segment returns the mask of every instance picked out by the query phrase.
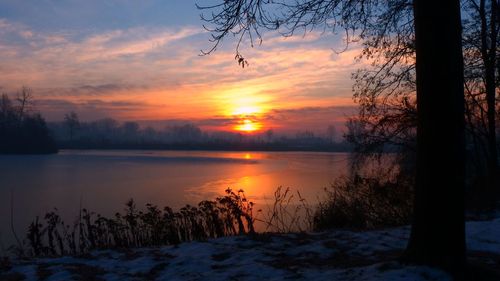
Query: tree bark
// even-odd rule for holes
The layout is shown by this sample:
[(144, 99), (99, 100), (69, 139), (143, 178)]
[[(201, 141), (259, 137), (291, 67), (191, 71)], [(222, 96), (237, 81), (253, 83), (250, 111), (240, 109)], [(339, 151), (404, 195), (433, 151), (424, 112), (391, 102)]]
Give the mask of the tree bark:
[(462, 279), (466, 258), (465, 257), (464, 184), (465, 161), (463, 65), (461, 38), (460, 0), (414, 0), (417, 89), (418, 121), (417, 132), (417, 170), (414, 217), (410, 239), (406, 251), (406, 259), (410, 261), (439, 267), (452, 272), (457, 279)]

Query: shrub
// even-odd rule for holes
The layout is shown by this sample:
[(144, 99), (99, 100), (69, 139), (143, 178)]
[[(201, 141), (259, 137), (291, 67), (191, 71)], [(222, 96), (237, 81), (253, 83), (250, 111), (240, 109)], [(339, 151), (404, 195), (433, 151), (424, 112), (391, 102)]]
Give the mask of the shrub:
[(362, 229), (402, 225), (409, 223), (410, 217), (412, 212), (413, 194), (413, 181), (408, 177), (404, 177), (400, 173), (379, 168), (375, 170), (369, 175), (363, 175), (359, 173), (355, 173), (349, 176), (343, 176), (336, 180), (329, 189), (325, 189), (326, 193), (326, 198), (318, 204), (314, 217), (314, 230), (323, 230), (331, 228), (353, 228)]

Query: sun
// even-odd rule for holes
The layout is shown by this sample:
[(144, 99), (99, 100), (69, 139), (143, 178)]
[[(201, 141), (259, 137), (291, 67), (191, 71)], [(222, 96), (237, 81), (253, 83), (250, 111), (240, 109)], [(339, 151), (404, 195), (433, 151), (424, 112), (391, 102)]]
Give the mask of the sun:
[(235, 130), (250, 133), (258, 130), (261, 128), (261, 124), (257, 122), (255, 122), (249, 119), (244, 119), (242, 122), (234, 127)]

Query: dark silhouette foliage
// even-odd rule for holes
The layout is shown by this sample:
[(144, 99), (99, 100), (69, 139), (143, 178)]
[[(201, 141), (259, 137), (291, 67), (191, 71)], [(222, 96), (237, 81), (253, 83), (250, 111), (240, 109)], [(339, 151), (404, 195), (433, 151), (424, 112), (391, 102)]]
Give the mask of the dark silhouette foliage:
[[(401, 24), (386, 36), (377, 36), (363, 41), (363, 49), (359, 57), (371, 62), (371, 66), (362, 68), (353, 74), (354, 84), (354, 99), (359, 105), (359, 114), (350, 120), (347, 138), (353, 145), (354, 150), (359, 158), (372, 158), (388, 151), (405, 154), (414, 158), (416, 150), (417, 107), (416, 92), (415, 53), (415, 33), (413, 26), (414, 19), (411, 6), (407, 6), (398, 12), (406, 24)], [(462, 38), (464, 63), (465, 119), (467, 164), (466, 168), (467, 206), (469, 210), (486, 211), (495, 208), (499, 197), (500, 187), (495, 178), (499, 173), (497, 164), (493, 159), (498, 159), (494, 139), (498, 140), (496, 147), (500, 147), (500, 141), (494, 133), (499, 130), (498, 123), (499, 107), (491, 108), (492, 102), (488, 102), (488, 89), (499, 87), (499, 76), (490, 65), (498, 65), (499, 56), (496, 52), (500, 43), (496, 35), (499, 23), (494, 12), (498, 8), (495, 0), (462, 0)], [(488, 74), (495, 76), (494, 83), (487, 79)], [(378, 25), (377, 29), (385, 29), (385, 25)], [(415, 170), (415, 165), (410, 169)], [(407, 172), (415, 173), (407, 169)]]
[(74, 111), (65, 115), (64, 122), (52, 122), (48, 124), (57, 144), (60, 149), (156, 149), (201, 150), (226, 150), (245, 151), (249, 150), (266, 151), (349, 151), (350, 147), (346, 142), (335, 139), (335, 127), (330, 124), (326, 134), (308, 131), (298, 132), (294, 135), (279, 134), (270, 129), (265, 131), (248, 134), (239, 132), (221, 131), (205, 131), (193, 123), (169, 125), (162, 128), (155, 128), (148, 126), (142, 126), (136, 122), (130, 121), (122, 122), (109, 118), (92, 121), (82, 121)]
[(30, 113), (26, 107), (27, 101), (23, 100), (19, 105), (13, 105), (7, 95), (2, 95), (0, 102), (0, 153), (7, 154), (36, 154), (57, 153), (57, 148), (44, 119), (39, 113)]
[(176, 212), (169, 207), (160, 208), (151, 204), (146, 204), (146, 210), (139, 210), (132, 199), (126, 202), (124, 212), (117, 212), (114, 216), (108, 217), (102, 216), (86, 209), (82, 209), (78, 218), (72, 223), (68, 224), (61, 218), (56, 209), (46, 214), (43, 221), (37, 216), (29, 226), (26, 238), (28, 248), (25, 252), (32, 256), (43, 256), (70, 255), (82, 254), (94, 249), (145, 247), (177, 244), (183, 242), (197, 240), (203, 240), (233, 235), (255, 234), (254, 226), (255, 218), (253, 212), (254, 203), (248, 200), (242, 190), (237, 191), (227, 188), (224, 195), (212, 200), (203, 200), (196, 206), (186, 205)]
[(414, 179), (406, 173), (400, 173), (395, 165), (389, 165), (385, 167), (381, 165), (368, 172), (362, 172), (358, 170), (349, 175), (338, 178), (326, 192), (326, 197), (318, 204), (313, 217), (313, 228), (317, 231), (338, 228), (357, 229), (362, 230), (405, 225), (410, 223), (413, 208)]

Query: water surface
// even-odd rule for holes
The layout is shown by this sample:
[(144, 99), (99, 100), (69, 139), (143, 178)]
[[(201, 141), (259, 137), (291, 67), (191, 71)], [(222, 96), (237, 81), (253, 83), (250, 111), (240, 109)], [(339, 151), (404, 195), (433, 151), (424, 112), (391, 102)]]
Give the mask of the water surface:
[(67, 150), (55, 155), (0, 156), (0, 239), (4, 247), (12, 241), (10, 226), (10, 204), (13, 197), (14, 223), (19, 236), (24, 235), (26, 227), (35, 216), (44, 214), (56, 207), (65, 218), (76, 217), (81, 206), (105, 215), (110, 215), (123, 209), (124, 202), (133, 197), (139, 207), (147, 203), (178, 208), (188, 203), (193, 204), (205, 199), (213, 199), (217, 196), (223, 194), (226, 188), (243, 189), (249, 199), (257, 203), (258, 208), (264, 208), (266, 204), (271, 203), (274, 192), (278, 186), (289, 187), (300, 192), (304, 198), (314, 203), (323, 195), (323, 189), (331, 184), (335, 178), (346, 171), (348, 153), (298, 152), (230, 152), (184, 151), (81, 151)]

